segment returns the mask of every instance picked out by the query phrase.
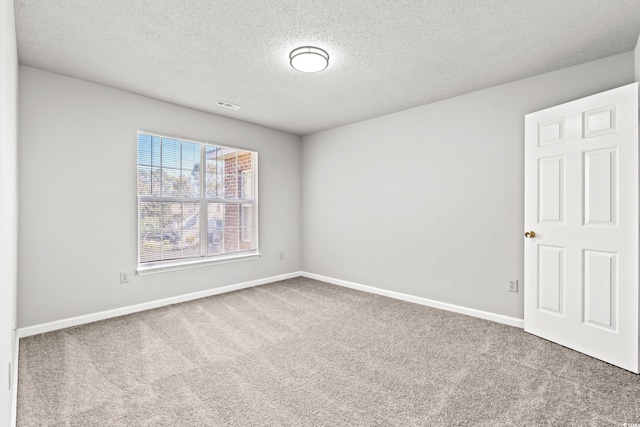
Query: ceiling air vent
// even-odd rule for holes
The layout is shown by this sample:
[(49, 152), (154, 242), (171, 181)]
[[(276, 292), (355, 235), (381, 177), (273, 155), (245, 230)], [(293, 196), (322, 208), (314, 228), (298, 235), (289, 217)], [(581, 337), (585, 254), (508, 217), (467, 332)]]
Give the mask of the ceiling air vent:
[(241, 108), (241, 106), (230, 103), (229, 102), (220, 100), (216, 102), (216, 105), (233, 110), (237, 110)]

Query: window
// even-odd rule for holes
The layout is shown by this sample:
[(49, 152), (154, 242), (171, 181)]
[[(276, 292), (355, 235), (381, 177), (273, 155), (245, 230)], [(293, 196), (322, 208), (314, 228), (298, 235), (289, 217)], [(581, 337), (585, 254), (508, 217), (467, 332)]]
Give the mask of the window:
[(160, 135), (141, 131), (138, 135), (138, 217), (139, 271), (158, 267), (182, 265), (258, 255), (257, 234), (257, 193), (256, 183), (257, 153), (250, 151)]

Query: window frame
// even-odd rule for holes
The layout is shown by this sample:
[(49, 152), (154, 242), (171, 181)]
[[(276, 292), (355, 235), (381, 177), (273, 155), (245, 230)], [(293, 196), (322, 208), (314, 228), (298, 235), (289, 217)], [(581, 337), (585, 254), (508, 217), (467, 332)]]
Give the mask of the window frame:
[[(138, 129), (136, 143), (136, 171), (139, 171), (139, 143), (141, 134), (200, 145), (200, 160), (199, 193), (197, 197), (140, 195), (138, 172), (136, 174), (136, 185), (137, 263), (137, 273), (141, 275), (192, 268), (224, 263), (256, 259), (261, 256), (259, 249), (259, 228), (258, 151), (201, 140)], [(195, 257), (141, 262), (141, 231), (140, 210), (141, 202), (199, 203), (200, 239), (200, 255)], [(236, 160), (239, 151), (251, 154), (251, 172), (252, 199), (241, 199), (239, 194), (235, 194), (238, 199), (214, 198), (207, 196), (207, 153), (208, 147), (236, 151)], [(249, 205), (253, 207), (251, 218), (251, 241), (255, 242), (254, 249), (212, 255), (208, 255), (208, 238), (209, 226), (208, 203), (218, 203), (225, 205), (237, 205), (239, 210), (237, 227), (238, 237), (238, 244), (248, 241), (243, 239), (242, 221), (243, 207)], [(221, 237), (224, 241), (224, 227)], [(224, 169), (222, 175), (224, 183)], [(244, 175), (242, 180), (244, 186)]]

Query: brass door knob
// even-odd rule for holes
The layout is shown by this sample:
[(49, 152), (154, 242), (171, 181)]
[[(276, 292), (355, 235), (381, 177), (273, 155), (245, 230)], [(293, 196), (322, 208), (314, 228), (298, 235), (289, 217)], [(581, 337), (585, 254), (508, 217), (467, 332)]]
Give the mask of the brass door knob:
[(536, 235), (537, 234), (533, 231), (526, 231), (528, 232), (524, 232), (526, 233), (524, 234), (526, 238), (534, 238)]

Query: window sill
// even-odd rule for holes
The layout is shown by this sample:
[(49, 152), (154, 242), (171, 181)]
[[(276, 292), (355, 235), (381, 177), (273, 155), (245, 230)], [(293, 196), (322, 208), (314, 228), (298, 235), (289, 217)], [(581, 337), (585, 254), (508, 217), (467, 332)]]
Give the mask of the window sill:
[(138, 265), (136, 272), (140, 276), (164, 272), (210, 266), (211, 265), (242, 261), (252, 260), (260, 258), (261, 254), (257, 252), (250, 252), (252, 253), (230, 255), (213, 258), (196, 259), (172, 261), (162, 262), (151, 264)]

